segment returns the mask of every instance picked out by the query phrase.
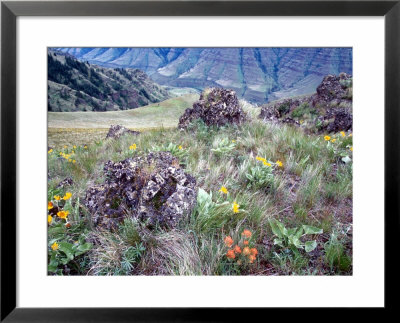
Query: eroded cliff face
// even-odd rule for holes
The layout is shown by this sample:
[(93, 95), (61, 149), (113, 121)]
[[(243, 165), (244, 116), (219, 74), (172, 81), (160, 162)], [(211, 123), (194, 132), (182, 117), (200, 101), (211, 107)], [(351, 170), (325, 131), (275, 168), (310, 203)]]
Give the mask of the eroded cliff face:
[(218, 87), (230, 88), (236, 91), (238, 96), (255, 103), (263, 103), (274, 100), (313, 92), (326, 74), (352, 73), (352, 48), (346, 48), (57, 48), (80, 59), (105, 66), (114, 67), (127, 67), (138, 68), (148, 73), (155, 82), (164, 85), (202, 89), (209, 87)]

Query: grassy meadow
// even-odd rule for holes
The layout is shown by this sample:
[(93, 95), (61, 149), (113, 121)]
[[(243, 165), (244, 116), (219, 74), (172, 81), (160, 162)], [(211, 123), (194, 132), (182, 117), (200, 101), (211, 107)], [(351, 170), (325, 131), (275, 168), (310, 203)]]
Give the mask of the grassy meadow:
[[(127, 111), (93, 113), (89, 112), (49, 113), (48, 146), (48, 190), (49, 212), (53, 205), (69, 213), (49, 214), (48, 222), (49, 274), (66, 275), (352, 275), (352, 133), (313, 135), (293, 126), (262, 122), (257, 116), (260, 110), (242, 102), (243, 108), (252, 118), (241, 126), (209, 127), (198, 120), (186, 131), (177, 130), (178, 117), (199, 97), (193, 93), (148, 106)], [(103, 166), (108, 160), (117, 161), (159, 150), (169, 151), (177, 157), (187, 172), (195, 177), (199, 188), (196, 205), (191, 215), (182, 219), (174, 230), (157, 229), (151, 231), (135, 219), (125, 220), (114, 233), (95, 229), (82, 201), (89, 186), (104, 182)], [(120, 124), (143, 133), (137, 136), (126, 135), (117, 140), (104, 138), (110, 124)], [(72, 178), (73, 185), (57, 187), (64, 178)]]

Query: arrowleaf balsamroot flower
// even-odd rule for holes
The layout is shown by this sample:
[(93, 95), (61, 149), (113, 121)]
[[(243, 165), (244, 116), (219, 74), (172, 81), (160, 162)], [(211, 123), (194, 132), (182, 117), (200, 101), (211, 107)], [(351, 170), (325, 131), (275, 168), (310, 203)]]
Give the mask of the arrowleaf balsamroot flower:
[(279, 167), (283, 167), (283, 163), (279, 160), (277, 160), (276, 163), (278, 166)]
[(70, 199), (72, 195), (72, 193), (68, 192), (64, 195), (63, 199), (66, 200)]
[(325, 141), (329, 141), (331, 138), (331, 137), (327, 135), (323, 137), (325, 138), (324, 139)]
[(48, 203), (48, 210), (52, 209), (53, 208), (53, 204), (50, 200)]
[(57, 243), (58, 242), (54, 242), (51, 246), (52, 250), (57, 250), (59, 246)]
[(53, 149), (50, 149), (48, 152), (49, 154), (53, 152)]
[(228, 237), (225, 237), (224, 242), (227, 247), (231, 247), (234, 241), (233, 240), (230, 236), (226, 236)]
[(264, 162), (266, 162), (266, 159), (258, 156), (257, 155), (256, 160)]
[(249, 238), (253, 235), (252, 234), (250, 230), (245, 229), (242, 234), (244, 237)]
[(59, 211), (57, 214), (57, 216), (61, 218), (62, 219), (68, 220), (67, 219), (67, 217), (69, 213), (68, 211)]
[(59, 195), (55, 195), (54, 198), (54, 199), (58, 201), (62, 199), (61, 198)]
[(52, 216), (48, 215), (48, 224), (50, 224), (51, 223), (53, 219)]
[(271, 163), (267, 162), (268, 161), (263, 161), (263, 164), (266, 166), (271, 167), (272, 166)]
[(182, 150), (184, 148), (180, 145), (179, 144), (178, 149)]
[(137, 145), (135, 143), (133, 144), (128, 148), (131, 150), (136, 150), (137, 149)]
[(218, 191), (224, 194), (227, 194), (228, 192), (227, 188), (223, 186), (222, 186), (220, 190)]
[(336, 140), (335, 138), (330, 140), (332, 141), (330, 142), (334, 143)]
[(235, 254), (234, 250), (230, 249), (229, 251), (228, 249), (226, 256), (229, 258), (233, 259), (235, 258)]
[(346, 135), (344, 131), (341, 131), (340, 133), (342, 136), (343, 137), (347, 136)]
[(239, 213), (240, 211), (239, 209), (240, 205), (235, 202), (237, 201), (234, 201), (232, 208), (234, 213)]

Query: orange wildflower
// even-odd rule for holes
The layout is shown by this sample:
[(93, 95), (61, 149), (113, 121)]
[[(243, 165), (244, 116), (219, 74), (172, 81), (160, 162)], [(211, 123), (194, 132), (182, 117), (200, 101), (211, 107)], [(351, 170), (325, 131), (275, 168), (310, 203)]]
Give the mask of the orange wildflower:
[(258, 252), (256, 248), (252, 248), (250, 249), (251, 255), (255, 256), (259, 253)]
[(53, 204), (50, 200), (48, 203), (48, 210), (52, 209), (53, 208)]
[(247, 238), (250, 238), (252, 235), (251, 231), (250, 231), (246, 229), (245, 229), (242, 234), (244, 236)]
[(233, 240), (230, 236), (227, 236), (224, 240), (225, 244), (227, 247), (231, 247), (234, 241)]
[(233, 259), (235, 258), (235, 254), (234, 250), (230, 249), (229, 251), (228, 249), (226, 256), (229, 258)]
[(251, 255), (249, 255), (249, 259), (250, 263), (253, 263), (256, 258), (255, 256)]
[(244, 240), (243, 244), (244, 242), (244, 245), (248, 245), (249, 243), (249, 241), (248, 240)]
[(240, 254), (241, 253), (241, 249), (237, 244), (234, 248), (234, 252)]
[(246, 255), (250, 255), (250, 253), (251, 253), (249, 248), (247, 247), (246, 246), (243, 250), (243, 255), (248, 256)]

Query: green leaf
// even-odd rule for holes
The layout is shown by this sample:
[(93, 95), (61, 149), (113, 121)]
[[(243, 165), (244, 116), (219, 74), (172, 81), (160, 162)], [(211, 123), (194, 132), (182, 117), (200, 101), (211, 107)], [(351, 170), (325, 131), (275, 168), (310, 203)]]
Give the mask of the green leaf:
[(275, 219), (271, 219), (269, 222), (273, 233), (277, 236), (282, 239), (284, 238), (283, 232), (281, 230), (282, 225), (276, 220)]
[(276, 237), (273, 241), (274, 245), (277, 245), (283, 248), (283, 241), (280, 239), (276, 239)]
[(51, 256), (48, 266), (48, 271), (50, 272), (54, 272), (52, 273), (56, 272), (58, 265), (58, 260), (57, 262), (55, 253)]
[(73, 245), (67, 242), (60, 242), (59, 245), (59, 250), (61, 251), (67, 256), (68, 260), (73, 260), (74, 258), (74, 254)]
[(305, 244), (305, 250), (306, 252), (310, 252), (314, 250), (317, 246), (317, 242), (314, 240), (310, 241), (307, 241)]
[(303, 227), (306, 235), (307, 234), (322, 234), (323, 232), (323, 230), (319, 228), (307, 225), (303, 225)]

